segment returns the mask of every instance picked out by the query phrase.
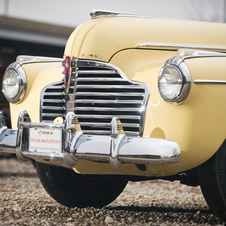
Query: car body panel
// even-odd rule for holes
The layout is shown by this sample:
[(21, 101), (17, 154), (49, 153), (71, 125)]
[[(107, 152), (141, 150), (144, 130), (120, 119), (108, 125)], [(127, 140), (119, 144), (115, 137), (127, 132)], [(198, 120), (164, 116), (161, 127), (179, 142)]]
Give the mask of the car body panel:
[[(225, 119), (225, 84), (193, 84), (194, 79), (216, 79), (225, 80), (225, 71), (226, 57), (193, 57), (184, 60), (191, 74), (191, 89), (187, 99), (180, 104), (169, 104), (161, 98), (158, 89), (158, 75), (165, 62), (176, 55), (178, 47), (170, 48), (174, 45), (189, 45), (219, 48), (226, 46), (226, 32), (224, 24), (171, 20), (144, 18), (125, 18), (112, 17), (106, 18), (93, 19), (78, 27), (71, 35), (65, 49), (65, 54), (78, 59), (88, 59), (108, 62), (120, 68), (130, 80), (147, 84), (150, 89), (150, 95), (147, 106), (143, 133), (143, 137), (166, 139), (177, 142), (181, 150), (181, 158), (179, 163), (170, 165), (148, 165), (143, 173), (135, 165), (123, 164), (118, 171), (114, 170), (109, 163), (98, 163), (80, 159), (73, 170), (83, 174), (110, 174), (156, 176), (167, 176), (195, 168), (210, 158), (218, 149), (225, 139), (226, 133), (222, 123)], [(21, 109), (26, 109), (31, 118), (32, 122), (40, 122), (40, 94), (43, 88), (49, 84), (63, 79), (62, 66), (59, 62), (51, 63), (35, 62), (21, 65), (27, 74), (27, 89), (26, 94), (22, 102), (18, 104), (10, 104), (12, 123), (12, 128), (17, 129), (17, 117)], [(144, 43), (155, 43), (156, 47), (139, 47)], [(160, 44), (158, 48), (157, 43), (165, 44), (164, 49)], [(167, 43), (171, 44), (171, 47), (167, 48)]]
[[(149, 137), (173, 140), (177, 142), (181, 148), (182, 153), (180, 163), (170, 166), (171, 170), (181, 171), (181, 167), (184, 171), (196, 167), (211, 157), (221, 145), (225, 138), (226, 132), (220, 123), (226, 119), (224, 114), (226, 105), (221, 104), (225, 102), (225, 84), (197, 84), (191, 83), (191, 89), (188, 98), (182, 103), (178, 105), (169, 104), (162, 99), (159, 93), (156, 79), (162, 66), (167, 59), (174, 56), (176, 53), (172, 51), (146, 50), (127, 50), (116, 54), (111, 61), (111, 63), (121, 68), (130, 79), (148, 84), (151, 90), (151, 92), (147, 107), (145, 125), (143, 133), (143, 137)], [(202, 58), (193, 58), (185, 60), (192, 76), (192, 81), (196, 79), (221, 80), (226, 80), (225, 68), (226, 61), (226, 57), (204, 57)], [(206, 150), (200, 153), (202, 149)], [(176, 165), (179, 165), (178, 170)]]
[(26, 84), (27, 82), (26, 94), (23, 100), (18, 104), (11, 104), (10, 102), (10, 110), (12, 127), (13, 129), (17, 129), (17, 119), (18, 115), (22, 108), (27, 110), (33, 122), (39, 122), (40, 120), (40, 94), (42, 90), (45, 86), (49, 84), (57, 81), (61, 81), (63, 78), (62, 70), (63, 71), (61, 62), (43, 63), (34, 62), (34, 63), (21, 64), (27, 76), (27, 79)]
[(161, 45), (175, 45), (175, 44), (183, 46), (206, 46), (207, 48), (214, 47), (220, 49), (221, 47), (226, 45), (226, 24), (221, 24), (189, 21), (151, 18), (136, 18), (114, 17), (109, 17), (105, 18), (101, 18), (89, 20), (75, 29), (68, 41), (66, 46), (64, 55), (68, 55), (77, 58), (98, 60), (108, 62), (113, 55), (122, 50), (130, 48), (136, 48), (141, 45), (147, 43), (155, 44), (155, 49), (162, 48)]

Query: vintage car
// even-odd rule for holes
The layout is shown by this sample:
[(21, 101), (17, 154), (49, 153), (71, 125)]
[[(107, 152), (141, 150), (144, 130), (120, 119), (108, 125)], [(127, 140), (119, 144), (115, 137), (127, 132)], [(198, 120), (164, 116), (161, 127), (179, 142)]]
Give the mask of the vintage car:
[(3, 79), (3, 92), (10, 104), (11, 122), (12, 128), (6, 128), (3, 114), (1, 114), (0, 145), (1, 152), (15, 153), (20, 160), (25, 161), (29, 159), (35, 160), (39, 178), (47, 192), (58, 202), (69, 207), (102, 207), (110, 203), (122, 192), (128, 181), (137, 181), (159, 179), (174, 181), (178, 180), (190, 186), (200, 185), (205, 198), (212, 211), (226, 221), (226, 130), (223, 124), (226, 120), (226, 24), (162, 19), (122, 13), (92, 10), (90, 20), (77, 27), (67, 41), (63, 59), (27, 56), (18, 56), (15, 62), (8, 66)]

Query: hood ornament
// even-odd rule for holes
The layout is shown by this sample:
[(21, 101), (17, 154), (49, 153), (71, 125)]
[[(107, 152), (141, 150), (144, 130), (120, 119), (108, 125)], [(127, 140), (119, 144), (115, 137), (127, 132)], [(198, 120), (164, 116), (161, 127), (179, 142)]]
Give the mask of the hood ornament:
[(153, 16), (142, 15), (130, 13), (122, 12), (111, 11), (99, 10), (93, 9), (90, 13), (91, 18), (93, 19), (101, 17), (110, 17), (108, 16), (113, 17), (113, 16), (120, 17), (134, 17), (149, 18), (153, 18)]

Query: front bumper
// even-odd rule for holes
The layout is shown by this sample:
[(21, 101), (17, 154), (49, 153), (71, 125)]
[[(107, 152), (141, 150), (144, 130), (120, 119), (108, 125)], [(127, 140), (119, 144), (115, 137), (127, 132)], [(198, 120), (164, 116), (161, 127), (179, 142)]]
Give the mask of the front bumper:
[[(35, 159), (52, 160), (57, 160), (59, 165), (63, 166), (74, 167), (79, 159), (88, 160), (96, 162), (101, 162), (110, 163), (115, 170), (118, 170), (123, 163), (130, 164), (173, 164), (178, 162), (180, 158), (180, 149), (177, 143), (172, 141), (160, 139), (150, 138), (133, 137), (125, 135), (120, 120), (114, 116), (111, 123), (111, 136), (95, 135), (91, 135), (83, 134), (78, 121), (74, 113), (71, 112), (67, 113), (65, 121), (63, 124), (50, 123), (31, 123), (28, 113), (24, 110), (19, 113), (17, 127), (18, 125), (18, 130), (8, 129), (4, 124), (4, 118), (2, 114), (0, 114), (0, 121), (1, 125), (0, 130), (0, 152), (16, 153), (18, 159), (25, 161), (29, 158)], [(37, 147), (37, 151), (31, 146), (31, 130), (56, 131), (60, 131), (60, 141), (59, 146), (61, 151), (50, 151), (48, 149)], [(45, 138), (40, 141), (47, 141), (48, 137)], [(46, 132), (44, 132), (45, 137)]]

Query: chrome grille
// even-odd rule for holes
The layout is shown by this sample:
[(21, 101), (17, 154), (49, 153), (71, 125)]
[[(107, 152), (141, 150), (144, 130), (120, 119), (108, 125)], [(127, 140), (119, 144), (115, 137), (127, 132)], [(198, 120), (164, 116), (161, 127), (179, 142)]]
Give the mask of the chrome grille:
[(62, 80), (61, 82), (57, 82), (49, 85), (42, 90), (41, 97), (41, 107), (40, 105), (41, 113), (41, 121), (44, 122), (53, 122), (53, 120), (57, 117), (65, 117), (66, 103), (66, 96), (64, 83)]
[(123, 128), (126, 134), (137, 136), (141, 135), (143, 122), (144, 112), (148, 95), (149, 95), (148, 88), (145, 84), (136, 83), (129, 80), (120, 69), (110, 64), (100, 62), (83, 60), (77, 60), (73, 59), (72, 67), (72, 71), (67, 108), (68, 111), (74, 111), (79, 121), (84, 133), (97, 134), (110, 134), (111, 126), (111, 119), (116, 116), (121, 120)]
[[(55, 83), (47, 87), (43, 93), (43, 97), (47, 100), (41, 102), (44, 103), (44, 108), (41, 116), (43, 121), (52, 121), (55, 119), (51, 116), (63, 115), (67, 112), (71, 111), (75, 112), (84, 133), (89, 134), (110, 134), (111, 130), (111, 119), (116, 116), (121, 120), (125, 134), (133, 136), (142, 136), (144, 118), (147, 100), (150, 92), (148, 86), (145, 84), (134, 82), (129, 80), (120, 69), (110, 64), (95, 61), (79, 60), (73, 59), (71, 64), (72, 66), (71, 70), (70, 87), (67, 96), (66, 107), (63, 102), (59, 107), (62, 109), (59, 113), (57, 108), (52, 107), (53, 103), (48, 101), (48, 95), (53, 92), (55, 87), (62, 86), (63, 83)], [(51, 104), (52, 110), (46, 108), (50, 102)], [(62, 89), (62, 95), (60, 99), (60, 102), (65, 94)], [(67, 109), (63, 112), (63, 107)]]

